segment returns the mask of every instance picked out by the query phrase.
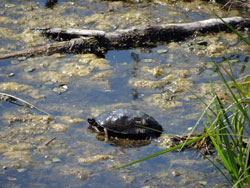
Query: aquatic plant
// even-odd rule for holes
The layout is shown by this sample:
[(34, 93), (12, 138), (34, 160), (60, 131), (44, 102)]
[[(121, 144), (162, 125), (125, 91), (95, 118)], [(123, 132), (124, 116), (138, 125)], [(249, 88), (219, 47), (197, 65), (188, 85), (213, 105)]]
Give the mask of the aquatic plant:
[[(206, 134), (208, 134), (214, 145), (220, 158), (220, 162), (222, 162), (222, 166), (226, 169), (231, 178), (230, 180), (226, 175), (214, 162), (210, 160), (216, 167), (224, 176), (233, 187), (244, 187), (244, 183), (250, 184), (249, 158), (250, 150), (249, 128), (250, 124), (249, 110), (250, 84), (250, 76), (244, 77), (244, 81), (240, 82), (236, 81), (233, 76), (231, 68), (229, 58), (227, 61), (230, 72), (222, 65), (215, 64), (217, 72), (225, 86), (228, 94), (227, 101), (219, 98), (214, 90), (212, 84), (211, 86), (213, 90), (213, 94), (215, 98), (214, 103), (215, 107), (215, 111), (211, 110), (214, 115), (210, 115), (207, 111), (206, 114), (208, 122), (204, 121), (204, 125), (206, 130)], [(230, 29), (242, 39), (246, 43), (250, 46), (249, 41), (233, 28), (229, 25), (225, 23), (229, 29)], [(232, 81), (227, 81), (225, 77), (226, 75)], [(217, 17), (223, 21), (218, 15), (214, 13), (216, 17)], [(226, 73), (223, 76), (222, 69)]]
[[(231, 99), (230, 105), (218, 97), (215, 91), (213, 91), (215, 98), (214, 102), (215, 108), (212, 115), (206, 112), (208, 122), (204, 121), (204, 125), (207, 133), (211, 139), (220, 159), (221, 164), (227, 171), (231, 177), (231, 179), (228, 178), (225, 172), (218, 167), (212, 160), (210, 160), (213, 164), (224, 176), (233, 187), (244, 187), (245, 180), (250, 186), (249, 160), (250, 148), (250, 142), (248, 129), (250, 124), (249, 109), (249, 102), (248, 98), (250, 93), (249, 90), (250, 76), (247, 77), (244, 82), (236, 82), (233, 78), (231, 74), (222, 66), (226, 73), (232, 80), (232, 82), (227, 82), (218, 65), (216, 65), (217, 71), (226, 87), (229, 94), (231, 94), (228, 99)], [(236, 88), (233, 91), (232, 86)]]
[[(217, 65), (215, 62), (215, 68), (222, 81), (225, 86), (227, 95), (226, 98), (221, 98), (217, 95), (212, 83), (211, 86), (213, 97), (208, 105), (201, 100), (204, 105), (205, 103), (205, 109), (190, 134), (191, 135), (202, 118), (204, 123), (205, 131), (202, 135), (162, 151), (132, 162), (109, 170), (110, 171), (126, 167), (158, 156), (184, 147), (200, 141), (203, 139), (210, 138), (220, 159), (216, 162), (209, 158), (209, 156), (206, 157), (222, 174), (232, 187), (244, 187), (246, 183), (250, 187), (250, 161), (249, 157), (250, 153), (250, 134), (249, 130), (250, 122), (249, 112), (250, 104), (249, 106), (250, 88), (250, 76), (238, 80), (245, 80), (240, 82), (234, 79), (229, 59), (227, 59), (230, 72), (222, 65)], [(216, 13), (215, 16), (223, 21), (227, 26), (245, 42), (250, 46), (249, 41), (229, 25), (224, 22)], [(219, 163), (226, 171), (217, 165)], [(223, 76), (222, 70), (227, 74)], [(230, 80), (226, 80), (225, 76), (227, 76)], [(227, 177), (229, 173), (231, 178)], [(206, 120), (204, 117), (206, 114)]]

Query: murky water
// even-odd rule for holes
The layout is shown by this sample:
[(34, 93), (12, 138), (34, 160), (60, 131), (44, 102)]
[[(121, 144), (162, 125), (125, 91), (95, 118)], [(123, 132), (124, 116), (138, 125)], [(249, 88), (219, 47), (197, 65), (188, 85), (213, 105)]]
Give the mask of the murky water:
[[(226, 57), (230, 60), (235, 77), (240, 78), (250, 74), (248, 55), (249, 48), (233, 34), (222, 32), (216, 35), (208, 34), (195, 39), (191, 38), (185, 41), (164, 43), (152, 48), (142, 48), (107, 52), (104, 57), (98, 57), (93, 54), (72, 54), (66, 55), (56, 54), (49, 56), (39, 56), (26, 59), (21, 58), (0, 61), (0, 92), (8, 93), (27, 101), (50, 114), (49, 116), (35, 109), (31, 109), (23, 105), (19, 105), (2, 100), (0, 104), (0, 174), (1, 187), (118, 187), (185, 187), (211, 187), (218, 185), (227, 187), (226, 181), (220, 173), (197, 151), (172, 152), (133, 166), (112, 172), (102, 173), (108, 169), (148, 156), (164, 149), (158, 138), (150, 143), (145, 143), (140, 147), (130, 142), (120, 146), (97, 139), (95, 134), (88, 131), (86, 119), (90, 117), (94, 117), (105, 111), (123, 107), (132, 107), (140, 109), (154, 117), (163, 127), (165, 133), (176, 134), (180, 135), (189, 132), (189, 128), (194, 126), (197, 120), (203, 111), (203, 107), (189, 89), (207, 101), (211, 98), (209, 86), (211, 82), (219, 82), (218, 76), (214, 69), (213, 61), (227, 67)], [(217, 4), (208, 3), (204, 1), (180, 2), (169, 3), (159, 0), (145, 2), (129, 1), (125, 2), (117, 1), (100, 1), (96, 0), (82, 1), (61, 1), (52, 8), (45, 8), (45, 1), (22, 1), (18, 0), (8, 1), (2, 0), (0, 7), (0, 53), (5, 53), (49, 43), (48, 39), (32, 32), (27, 28), (42, 27), (52, 27), (98, 29), (106, 31), (164, 23), (183, 22), (190, 22), (214, 17), (208, 8), (213, 8), (221, 15), (225, 17), (243, 15), (247, 15), (247, 10), (234, 10), (222, 12)], [(217, 92), (223, 96), (224, 92), (220, 85), (216, 84)], [(201, 123), (196, 132), (201, 132), (203, 128)], [(200, 46), (199, 40), (204, 44)], [(247, 37), (248, 33), (242, 33)]]

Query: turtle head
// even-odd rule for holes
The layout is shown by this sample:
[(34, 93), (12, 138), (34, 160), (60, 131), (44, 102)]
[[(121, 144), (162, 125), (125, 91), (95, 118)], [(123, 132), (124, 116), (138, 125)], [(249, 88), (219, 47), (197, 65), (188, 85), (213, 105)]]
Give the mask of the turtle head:
[(88, 118), (87, 120), (90, 125), (93, 126), (98, 126), (98, 125), (95, 119), (91, 118)]
[(98, 132), (102, 132), (103, 129), (97, 122), (94, 118), (88, 118), (87, 120), (91, 127), (93, 128)]

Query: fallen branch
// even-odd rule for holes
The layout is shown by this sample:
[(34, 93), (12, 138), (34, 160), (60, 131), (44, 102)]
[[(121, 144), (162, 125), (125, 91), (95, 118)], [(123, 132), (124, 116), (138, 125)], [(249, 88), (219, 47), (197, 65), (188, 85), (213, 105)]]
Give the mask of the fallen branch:
[(10, 58), (23, 57), (23, 56), (28, 57), (38, 55), (51, 55), (55, 53), (84, 53), (91, 52), (95, 53), (102, 50), (100, 48), (97, 44), (98, 41), (96, 40), (92, 37), (83, 37), (81, 38), (71, 39), (70, 41), (54, 42), (56, 43), (49, 44), (42, 46), (28, 49), (15, 52), (6, 54), (0, 54), (0, 59), (6, 59)]
[(48, 141), (43, 145), (48, 146), (49, 146), (49, 144), (53, 142), (55, 139), (56, 141), (56, 137), (54, 137)]
[[(10, 58), (24, 56), (31, 56), (44, 54), (63, 53), (87, 53), (85, 52), (100, 53), (112, 49), (120, 49), (151, 45), (157, 42), (176, 41), (182, 40), (196, 32), (204, 33), (211, 32), (216, 32), (228, 30), (227, 26), (219, 19), (209, 19), (206, 20), (188, 23), (170, 24), (163, 24), (155, 26), (150, 26), (142, 28), (134, 28), (109, 32), (94, 30), (67, 29), (55, 28), (39, 28), (31, 29), (35, 31), (51, 37), (56, 40), (68, 40), (70, 41), (57, 42), (48, 45), (42, 46), (8, 54), (4, 54), (0, 55), (0, 59)], [(231, 18), (223, 18), (224, 21), (236, 29), (250, 28), (250, 18), (233, 17)]]
[[(52, 36), (54, 39), (59, 38), (67, 39), (71, 38), (75, 38), (83, 36), (89, 36), (94, 37), (100, 39), (106, 40), (106, 45), (114, 47), (132, 47), (145, 44), (145, 43), (165, 41), (174, 40), (181, 40), (191, 35), (195, 32), (199, 32), (203, 33), (210, 32), (217, 32), (221, 31), (228, 30), (227, 26), (219, 19), (210, 19), (206, 20), (188, 23), (170, 24), (163, 24), (155, 26), (150, 26), (142, 28), (134, 28), (123, 30), (117, 30), (113, 32), (108, 32), (96, 30), (65, 29), (59, 28), (38, 28), (32, 29), (45, 35)], [(224, 21), (229, 24), (233, 27), (239, 29), (246, 27), (250, 27), (250, 18), (233, 17), (231, 18), (223, 18)]]
[(24, 100), (15, 96), (5, 93), (0, 92), (0, 100), (8, 101), (14, 104), (20, 105), (15, 102), (18, 101), (19, 101), (23, 103), (27, 106), (31, 108), (33, 108), (41, 112), (47, 114), (45, 115), (51, 116), (50, 114), (43, 110)]

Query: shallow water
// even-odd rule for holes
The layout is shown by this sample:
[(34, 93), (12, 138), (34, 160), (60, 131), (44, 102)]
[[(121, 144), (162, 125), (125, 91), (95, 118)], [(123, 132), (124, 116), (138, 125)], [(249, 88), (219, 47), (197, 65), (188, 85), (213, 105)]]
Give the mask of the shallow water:
[[(221, 32), (215, 35), (210, 34), (196, 39), (190, 38), (185, 41), (158, 44), (158, 47), (108, 51), (104, 58), (98, 57), (92, 54), (70, 54), (66, 55), (56, 54), (49, 56), (39, 56), (26, 59), (12, 59), (0, 61), (0, 92), (8, 93), (27, 101), (49, 113), (51, 117), (34, 109), (4, 101), (0, 102), (0, 167), (0, 180), (2, 187), (118, 187), (153, 187), (211, 187), (218, 185), (227, 187), (225, 178), (198, 152), (193, 150), (181, 152), (172, 152), (136, 165), (112, 172), (102, 173), (110, 168), (125, 164), (155, 153), (164, 149), (159, 139), (137, 146), (133, 142), (120, 146), (110, 143), (106, 143), (97, 139), (95, 134), (88, 131), (86, 119), (90, 117), (94, 117), (107, 110), (123, 107), (131, 107), (140, 109), (154, 117), (163, 127), (165, 133), (182, 135), (189, 132), (189, 128), (194, 126), (197, 120), (203, 111), (203, 107), (189, 90), (193, 91), (207, 101), (211, 99), (209, 87), (210, 82), (219, 82), (218, 76), (214, 69), (213, 62), (227, 66), (225, 58), (229, 58), (236, 78), (242, 78), (250, 73), (247, 53), (250, 49), (233, 34)], [(200, 1), (168, 3), (160, 0), (145, 2), (129, 1), (125, 2), (92, 0), (86, 1), (61, 1), (51, 9), (44, 8), (45, 1), (3, 1), (0, 10), (0, 52), (5, 53), (49, 43), (49, 40), (28, 30), (34, 27), (52, 27), (98, 29), (109, 31), (119, 29), (164, 23), (181, 22), (190, 22), (214, 17), (208, 8), (213, 8), (225, 17), (243, 15), (248, 13), (235, 10), (222, 12), (218, 9), (218, 5)], [(223, 94), (223, 88), (216, 84), (217, 92)], [(202, 121), (196, 131), (200, 133), (203, 129)], [(205, 41), (208, 45), (198, 45), (197, 41)], [(225, 55), (224, 47), (226, 47), (228, 55)], [(242, 32), (245, 36), (249, 34)]]

